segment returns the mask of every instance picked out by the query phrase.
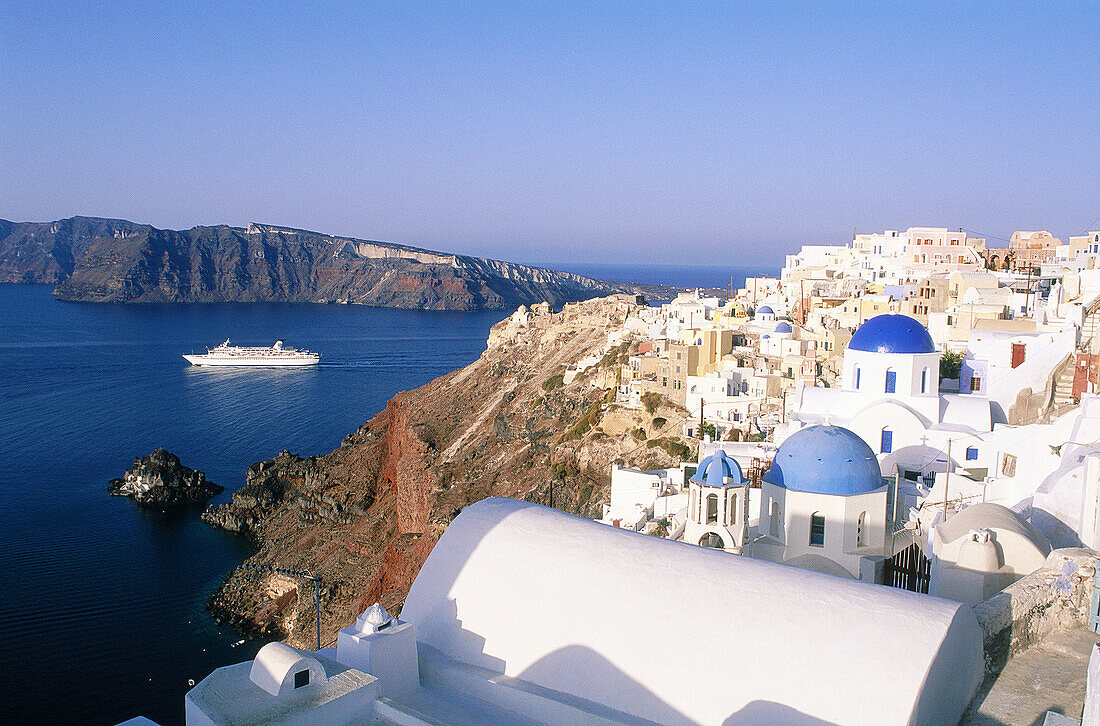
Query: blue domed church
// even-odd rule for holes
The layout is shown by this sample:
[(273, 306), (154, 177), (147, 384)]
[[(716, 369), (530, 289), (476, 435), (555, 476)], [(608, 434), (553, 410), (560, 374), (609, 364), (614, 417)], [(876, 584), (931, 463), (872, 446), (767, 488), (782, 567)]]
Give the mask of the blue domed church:
[(702, 459), (696, 472), (689, 481), (688, 509), (683, 538), (687, 542), (737, 553), (741, 553), (747, 537), (749, 508), (748, 487), (749, 483), (737, 461), (718, 448), (712, 455)]
[(948, 438), (966, 442), (951, 454), (957, 466), (987, 466), (994, 454), (991, 446), (983, 445), (982, 436), (992, 431), (994, 417), (987, 397), (939, 392), (939, 352), (925, 327), (913, 318), (898, 314), (883, 314), (870, 319), (857, 329), (846, 348), (839, 388), (798, 387), (795, 392), (789, 426), (776, 432), (777, 441), (806, 426), (829, 422), (854, 431), (874, 452), (884, 473), (910, 479), (931, 481), (934, 472), (947, 470), (945, 451)]
[(883, 563), (896, 552), (912, 543), (911, 539), (900, 540), (892, 534), (897, 528), (891, 483), (883, 478), (876, 454), (861, 437), (847, 428), (826, 424), (809, 426), (791, 435), (780, 447), (762, 481), (759, 529), (752, 543), (751, 556), (845, 577), (880, 583)]

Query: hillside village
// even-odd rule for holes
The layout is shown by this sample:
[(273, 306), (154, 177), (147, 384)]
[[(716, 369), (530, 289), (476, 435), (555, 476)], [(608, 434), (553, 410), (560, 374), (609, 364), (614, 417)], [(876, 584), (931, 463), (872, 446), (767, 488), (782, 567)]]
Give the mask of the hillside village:
[[(690, 292), (659, 308), (627, 304), (602, 342), (541, 387), (586, 386), (594, 392), (591, 412), (630, 412), (638, 450), (659, 447), (680, 464), (654, 469), (625, 454), (610, 466), (610, 496), (594, 522), (514, 499), (493, 497), (461, 507), (416, 576), (397, 618), (376, 604), (340, 633), (336, 645), (312, 651), (273, 642), (255, 660), (217, 670), (187, 694), (187, 723), (277, 722), (388, 723), (1100, 723), (1100, 616), (1093, 583), (1100, 540), (1100, 343), (1094, 339), (1100, 308), (1100, 231), (1062, 241), (1045, 232), (1016, 232), (1006, 250), (942, 227), (855, 235), (849, 244), (808, 246), (788, 257), (778, 278), (751, 278), (722, 297)], [(519, 308), (490, 338), (490, 350), (515, 344), (557, 314), (546, 304)], [(587, 412), (557, 442), (608, 435)], [(469, 443), (466, 433), (443, 452), (445, 458)]]

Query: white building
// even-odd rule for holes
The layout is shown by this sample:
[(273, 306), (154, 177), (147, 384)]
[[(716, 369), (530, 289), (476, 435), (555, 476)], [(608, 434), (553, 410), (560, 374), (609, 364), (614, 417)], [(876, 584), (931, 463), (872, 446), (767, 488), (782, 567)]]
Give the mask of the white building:
[(876, 455), (863, 440), (850, 430), (837, 426), (820, 425), (804, 428), (788, 438), (779, 448), (762, 482), (759, 527), (751, 547), (751, 556), (845, 577), (875, 582), (880, 581), (882, 561), (913, 542), (907, 535), (899, 539), (895, 534), (899, 524), (891, 484), (882, 477)]
[(272, 642), (260, 649), (254, 660), (216, 669), (185, 695), (186, 726), (225, 726), (249, 723), (277, 724), (281, 726), (308, 726), (319, 723), (348, 724), (365, 714), (373, 715), (375, 704), (380, 694), (378, 680), (372, 675), (349, 667), (321, 654), (298, 650), (284, 643)]
[(748, 483), (739, 464), (735, 459), (727, 457), (723, 450), (719, 449), (699, 462), (699, 468), (689, 481), (689, 499), (686, 524), (682, 539), (688, 543), (740, 553), (747, 539), (749, 507)]
[[(637, 719), (680, 726), (737, 723), (956, 724), (981, 679), (983, 668), (981, 632), (970, 609), (960, 604), (644, 536), (515, 500), (487, 499), (465, 508), (448, 528), (418, 574), (401, 613), (418, 629), (422, 678), (428, 688), (458, 692), (491, 704), (508, 704), (533, 722), (638, 724)], [(576, 713), (598, 705), (598, 716)]]
[(685, 465), (672, 469), (645, 471), (616, 464), (612, 466), (609, 503), (604, 506), (602, 522), (609, 525), (643, 532), (648, 523), (654, 519), (672, 518), (678, 521), (671, 522), (673, 530), (684, 521), (680, 510), (687, 511), (688, 496), (684, 487)]
[(882, 469), (908, 479), (930, 478), (932, 472), (946, 469), (947, 461), (940, 462), (949, 439), (970, 437), (966, 446), (966, 461), (979, 461), (982, 453), (978, 435), (992, 431), (993, 420), (990, 403), (987, 398), (939, 392), (939, 354), (925, 328), (915, 320), (905, 315), (887, 314), (874, 317), (858, 329), (846, 348), (840, 388), (798, 387), (794, 397), (791, 429), (829, 421), (855, 431), (879, 456)]
[(980, 503), (968, 507), (933, 529), (929, 594), (971, 604), (977, 604), (1044, 565), (1051, 550), (1050, 542), (1022, 517), (1004, 506), (992, 503)]

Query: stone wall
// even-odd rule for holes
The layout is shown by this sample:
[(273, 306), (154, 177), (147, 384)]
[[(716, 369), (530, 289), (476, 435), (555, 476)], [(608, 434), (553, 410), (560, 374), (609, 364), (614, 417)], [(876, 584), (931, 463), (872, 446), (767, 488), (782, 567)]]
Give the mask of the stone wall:
[(987, 675), (998, 673), (1009, 658), (1039, 642), (1048, 634), (1060, 630), (1087, 625), (1091, 600), (1096, 560), (1100, 553), (1086, 548), (1064, 548), (1052, 551), (1044, 566), (974, 607), (975, 614), (983, 630), (983, 634)]

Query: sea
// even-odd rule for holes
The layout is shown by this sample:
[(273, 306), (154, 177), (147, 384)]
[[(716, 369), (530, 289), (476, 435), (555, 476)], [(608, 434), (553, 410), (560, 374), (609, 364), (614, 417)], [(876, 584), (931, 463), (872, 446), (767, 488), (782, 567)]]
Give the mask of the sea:
[[(0, 658), (8, 675), (0, 680), (0, 714), (13, 723), (114, 724), (141, 714), (165, 726), (184, 723), (183, 694), (216, 667), (251, 659), (262, 643), (215, 624), (204, 608), (210, 593), (252, 551), (244, 537), (212, 529), (199, 519), (200, 505), (165, 514), (107, 494), (107, 482), (159, 446), (227, 489), (212, 502), (226, 501), (245, 480), (246, 467), (286, 449), (304, 456), (329, 452), (348, 434), (381, 410), (397, 391), (411, 389), (473, 361), (483, 352), (488, 329), (511, 311), (451, 312), (408, 311), (357, 306), (267, 303), (201, 304), (103, 304), (58, 302), (48, 286), (0, 285), (0, 598)], [(180, 355), (228, 340), (241, 345), (269, 345), (277, 339), (322, 353), (322, 363), (309, 368), (232, 370), (191, 367)], [(746, 275), (775, 274), (775, 269), (623, 265), (556, 265), (560, 269), (606, 279), (703, 287), (739, 285)]]

